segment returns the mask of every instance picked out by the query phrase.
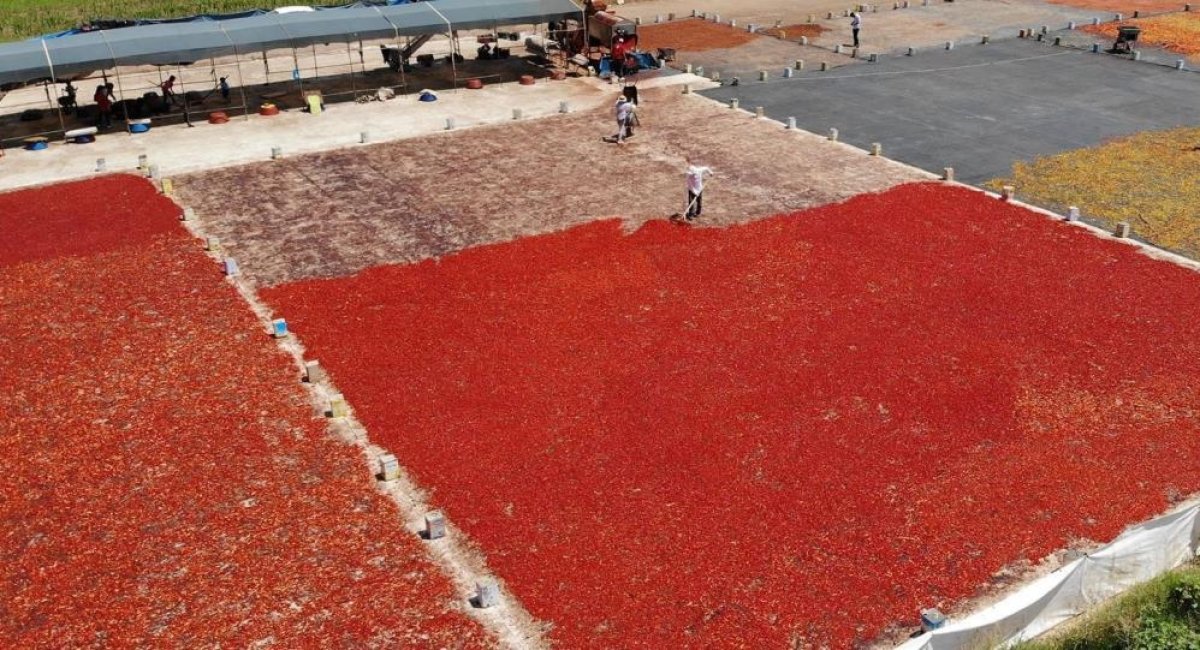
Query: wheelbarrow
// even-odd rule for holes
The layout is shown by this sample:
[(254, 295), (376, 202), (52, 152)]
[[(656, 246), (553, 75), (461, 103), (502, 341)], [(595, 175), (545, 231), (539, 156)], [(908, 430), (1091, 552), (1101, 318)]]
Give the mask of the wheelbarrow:
[(1136, 26), (1121, 26), (1118, 30), (1118, 35), (1111, 52), (1116, 53), (1131, 53), (1139, 37), (1141, 29)]

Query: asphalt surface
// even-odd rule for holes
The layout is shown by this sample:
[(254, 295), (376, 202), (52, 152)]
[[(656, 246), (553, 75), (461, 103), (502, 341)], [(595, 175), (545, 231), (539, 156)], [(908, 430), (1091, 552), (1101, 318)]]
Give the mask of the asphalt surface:
[(736, 96), (742, 108), (764, 107), (768, 116), (783, 121), (794, 115), (799, 127), (822, 135), (837, 127), (841, 140), (868, 150), (872, 142), (881, 143), (884, 155), (934, 172), (953, 166), (958, 180), (974, 184), (1009, 175), (1013, 163), (1097, 144), (1117, 136), (1200, 123), (1200, 74), (1024, 40), (1013, 40), (982, 45), (958, 45), (952, 50), (919, 50), (915, 56), (887, 56), (876, 63), (799, 73), (795, 77), (703, 91), (704, 95), (724, 102)]

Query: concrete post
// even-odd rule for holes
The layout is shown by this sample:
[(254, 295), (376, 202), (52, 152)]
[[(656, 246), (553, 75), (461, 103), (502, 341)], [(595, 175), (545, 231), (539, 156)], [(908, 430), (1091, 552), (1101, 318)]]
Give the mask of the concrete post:
[(1010, 185), (1006, 185), (1002, 187), (1002, 191), (1001, 195), (1002, 199), (1007, 201), (1012, 200), (1015, 196), (1015, 187)]
[(486, 580), (476, 584), (477, 593), (475, 599), (477, 607), (485, 609), (496, 606), (499, 602), (499, 593), (498, 586), (494, 580)]
[(834, 128), (830, 128), (828, 136), (828, 140), (834, 142), (838, 141), (839, 135), (838, 129)]
[(824, 72), (829, 70), (829, 64), (826, 62), (821, 62), (820, 65), (820, 71)]
[(765, 117), (765, 110), (763, 106), (758, 106), (755, 110), (755, 118), (761, 118)]
[(1175, 70), (1185, 70), (1185, 59), (1178, 59), (1175, 63)]
[(871, 143), (870, 155), (875, 156), (882, 156), (882, 148), (881, 143)]
[(370, 139), (370, 135), (368, 131), (361, 131), (360, 134), (360, 144), (364, 144), (369, 143)]
[(205, 242), (205, 250), (211, 252), (219, 252), (221, 249), (219, 238), (212, 236), (207, 236)]
[(282, 156), (282, 148), (278, 146), (271, 147), (271, 159), (274, 160), (280, 159)]
[(683, 87), (683, 94), (691, 94), (692, 90), (690, 84), (684, 84)]
[(455, 129), (455, 121), (453, 117), (448, 117), (445, 121), (445, 130), (449, 131)]
[(512, 111), (512, 120), (518, 120), (522, 119), (523, 115), (521, 108), (514, 108)]
[(806, 36), (801, 36), (799, 40), (799, 44), (803, 46), (807, 46), (809, 44), (808, 39)]
[(570, 112), (570, 104), (566, 101), (560, 101), (559, 108), (559, 113), (565, 114)]
[(1130, 235), (1130, 224), (1127, 222), (1119, 222), (1116, 226), (1114, 234), (1118, 238), (1128, 238)]
[(326, 376), (323, 368), (320, 364), (318, 360), (306, 360), (304, 363), (304, 378), (307, 383), (314, 384), (324, 380)]
[(787, 120), (786, 128), (791, 130), (795, 130), (797, 128), (796, 117), (788, 117)]
[(1070, 222), (1078, 221), (1080, 217), (1080, 209), (1076, 206), (1069, 206), (1067, 215), (1066, 216), (1066, 220)]
[(953, 41), (947, 41), (945, 44), (945, 50), (949, 51), (953, 49), (954, 45)]
[(239, 269), (236, 261), (232, 258), (227, 257), (223, 261), (222, 266), (225, 277), (236, 277), (239, 273)]
[(804, 70), (805, 66), (805, 61), (801, 59), (795, 60), (794, 66), (795, 70), (800, 71)]
[(383, 481), (392, 481), (398, 479), (400, 474), (398, 461), (394, 454), (381, 454), (378, 458), (379, 467), (378, 478)]
[(764, 70), (759, 72), (759, 81), (764, 82), (768, 81), (769, 77), (769, 73)]
[(148, 166), (148, 154), (138, 154), (138, 159), (137, 170), (145, 172)]
[(429, 540), (434, 540), (444, 538), (446, 531), (446, 525), (444, 516), (441, 512), (435, 511), (425, 515), (425, 533), (424, 537)]
[(96, 164), (95, 171), (98, 172), (102, 172), (106, 171), (106, 158), (99, 158), (96, 160)]
[(782, 72), (782, 76), (785, 78), (791, 78), (793, 77), (793, 73), (794, 71), (790, 68), (785, 68)]
[(189, 207), (185, 207), (182, 212), (181, 217), (181, 221), (192, 221), (195, 217), (195, 213), (193, 208)]
[(907, 50), (906, 55), (909, 56), (914, 56), (917, 50), (913, 47), (908, 47)]
[(732, 109), (738, 109), (739, 107), (739, 100), (736, 98), (732, 98), (729, 103), (729, 107)]
[(944, 167), (942, 175), (942, 180), (949, 181), (954, 181), (954, 167)]
[(334, 418), (340, 418), (348, 416), (348, 407), (344, 398), (340, 392), (330, 397), (330, 402), (329, 417)]

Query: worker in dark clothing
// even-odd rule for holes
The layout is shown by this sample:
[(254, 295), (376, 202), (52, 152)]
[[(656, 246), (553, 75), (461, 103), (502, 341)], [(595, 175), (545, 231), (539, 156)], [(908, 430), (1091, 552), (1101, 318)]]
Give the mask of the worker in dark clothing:
[(111, 127), (112, 121), (112, 108), (113, 104), (110, 96), (109, 89), (104, 85), (98, 85), (94, 94), (93, 100), (96, 104), (98, 113), (96, 127), (104, 129)]

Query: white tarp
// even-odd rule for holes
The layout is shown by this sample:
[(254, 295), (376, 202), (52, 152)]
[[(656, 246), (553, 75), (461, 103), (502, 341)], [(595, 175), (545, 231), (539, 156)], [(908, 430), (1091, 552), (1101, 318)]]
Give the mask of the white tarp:
[(1127, 530), (1108, 545), (1037, 580), (996, 604), (942, 628), (907, 641), (897, 650), (957, 650), (978, 647), (982, 644), (1007, 645), (1032, 638), (1137, 584), (1144, 582), (1196, 556), (1200, 515), (1200, 505), (1192, 505)]

